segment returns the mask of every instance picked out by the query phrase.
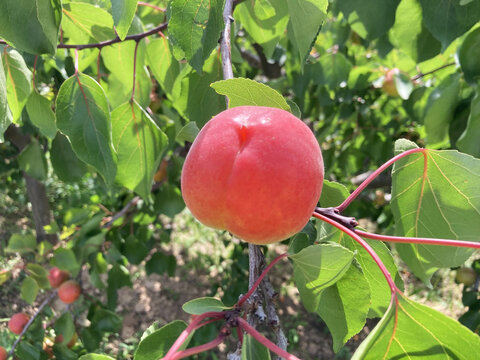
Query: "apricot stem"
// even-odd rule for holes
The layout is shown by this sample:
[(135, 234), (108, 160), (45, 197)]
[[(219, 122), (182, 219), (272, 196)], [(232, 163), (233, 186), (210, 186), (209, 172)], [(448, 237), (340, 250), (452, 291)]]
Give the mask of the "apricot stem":
[(428, 245), (434, 245), (451, 246), (458, 247), (473, 248), (480, 249), (480, 242), (475, 242), (456, 240), (447, 239), (427, 238), (405, 237), (382, 235), (366, 232), (358, 230), (354, 230), (357, 234), (361, 236), (369, 239), (389, 242), (400, 243), (412, 243)]
[(227, 336), (221, 333), (213, 340), (207, 343), (194, 347), (184, 350), (178, 352), (174, 354), (174, 356), (170, 359), (175, 360), (176, 360), (180, 359), (212, 349), (216, 347), (223, 342), (226, 337)]
[(282, 349), (266, 338), (260, 333), (256, 329), (249, 325), (247, 321), (240, 317), (238, 317), (238, 325), (245, 331), (255, 338), (256, 340), (281, 357), (288, 360), (301, 360), (293, 355)]
[(283, 258), (289, 255), (287, 254), (289, 253), (283, 253), (275, 258), (263, 271), (260, 275), (256, 280), (247, 293), (241, 297), (237, 304), (240, 308), (248, 298), (253, 294), (260, 284), (263, 279), (273, 266), (277, 263)]
[(185, 341), (190, 335), (194, 330), (198, 329), (199, 326), (204, 319), (212, 317), (213, 318), (223, 318), (224, 314), (223, 312), (207, 312), (202, 314), (195, 317), (192, 321), (176, 340), (167, 353), (162, 359), (165, 360), (171, 360), (176, 359), (175, 355)]
[(313, 216), (337, 228), (352, 238), (360, 244), (367, 252), (373, 259), (379, 268), (386, 279), (388, 283), (393, 297), (396, 292), (399, 291), (391, 275), (383, 263), (380, 258), (376, 253), (365, 240), (360, 237), (356, 232), (341, 224), (331, 219), (324, 215), (313, 212)]
[(382, 165), (369, 176), (358, 186), (356, 190), (351, 193), (340, 205), (335, 208), (339, 213), (343, 212), (356, 197), (382, 172), (397, 161), (404, 157), (405, 157), (411, 154), (420, 152), (425, 153), (426, 150), (422, 148), (414, 148), (401, 153), (395, 156)]

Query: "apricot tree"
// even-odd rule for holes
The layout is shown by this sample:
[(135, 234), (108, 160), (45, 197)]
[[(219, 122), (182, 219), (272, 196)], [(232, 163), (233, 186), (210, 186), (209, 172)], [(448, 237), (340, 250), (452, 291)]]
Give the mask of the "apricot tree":
[[(304, 307), (328, 325), (335, 353), (365, 326), (367, 319), (380, 319), (353, 355), (353, 359), (438, 358), (473, 359), (480, 351), (479, 279), (480, 267), (474, 250), (480, 248), (480, 89), (478, 1), (384, 0), (351, 1), (303, 0), (272, 1), (128, 0), (1, 0), (0, 5), (0, 165), (2, 215), (12, 220), (24, 209), (31, 211), (29, 228), (0, 239), (4, 268), (0, 273), (0, 284), (20, 280), (20, 299), (36, 307), (13, 327), (18, 336), (0, 344), (19, 359), (110, 359), (98, 353), (108, 337), (119, 333), (123, 321), (117, 311), (118, 289), (133, 285), (128, 265), (141, 266), (148, 273), (176, 273), (176, 259), (159, 244), (173, 241), (170, 220), (187, 206), (206, 225), (224, 229), (250, 244), (238, 243), (232, 255), (239, 264), (248, 247), (248, 279), (241, 270), (229, 277), (209, 297), (193, 299), (182, 306), (192, 320), (150, 325), (127, 358), (173, 360), (209, 352), (230, 337), (230, 359), (303, 358), (288, 340), (277, 313), (276, 290), (267, 277), (274, 265), (289, 273)], [(470, 308), (457, 321), (407, 296), (398, 266), (399, 261), (428, 286), (438, 268), (471, 268), (463, 289), (464, 304)], [(286, 248), (266, 266), (265, 249)], [(359, 219), (368, 219), (376, 233), (359, 227)], [(200, 336), (208, 326), (216, 331), (215, 337)], [(59, 308), (52, 301), (58, 297), (67, 304)], [(84, 290), (95, 289), (97, 297)]]

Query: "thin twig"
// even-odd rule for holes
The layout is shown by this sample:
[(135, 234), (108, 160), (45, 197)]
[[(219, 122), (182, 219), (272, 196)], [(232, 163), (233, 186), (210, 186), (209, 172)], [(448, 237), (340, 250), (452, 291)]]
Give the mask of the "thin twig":
[(424, 73), (420, 72), (420, 73), (416, 75), (411, 78), (411, 81), (415, 81), (427, 75), (433, 74), (434, 73), (445, 68), (452, 66), (456, 64), (455, 62), (452, 62), (439, 67), (428, 72)]
[[(222, 59), (222, 63), (223, 77), (225, 80), (233, 78), (233, 73), (231, 55), (231, 47), (230, 38), (231, 28), (231, 24), (233, 20), (232, 14), (233, 10), (233, 0), (226, 0), (224, 8), (223, 16), (225, 27), (221, 39), (220, 46)], [(226, 98), (227, 105), (228, 107), (228, 98)]]
[(101, 227), (106, 228), (108, 228), (112, 226), (115, 221), (122, 217), (129, 211), (131, 207), (135, 206), (140, 200), (140, 196), (136, 196), (125, 205), (124, 208), (117, 213), (106, 223)]
[(30, 326), (35, 320), (47, 305), (54, 299), (57, 294), (57, 291), (52, 291), (52, 292), (40, 305), (35, 313), (29, 320), (26, 324), (16, 340), (13, 344), (8, 354), (8, 357), (13, 355), (14, 352), (16, 347), (21, 340), (23, 336), (27, 331)]

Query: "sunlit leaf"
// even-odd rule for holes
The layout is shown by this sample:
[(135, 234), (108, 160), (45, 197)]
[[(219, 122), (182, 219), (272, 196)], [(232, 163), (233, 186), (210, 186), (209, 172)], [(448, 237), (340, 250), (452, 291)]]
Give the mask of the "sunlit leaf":
[(118, 157), (116, 181), (128, 188), (135, 191), (146, 199), (150, 195), (154, 175), (158, 167), (167, 144), (167, 137), (146, 112), (135, 102), (129, 102), (120, 106), (112, 112), (113, 134), (113, 141)]
[(39, 92), (33, 90), (26, 104), (27, 112), (30, 120), (35, 126), (39, 128), (40, 132), (45, 136), (52, 139), (56, 136), (57, 130), (55, 123), (55, 115), (51, 108), (52, 102), (38, 93)]
[(0, 36), (9, 42), (11, 45), (20, 50), (35, 54), (42, 54), (44, 53), (55, 54), (59, 27), (61, 19), (61, 5), (60, 0), (1, 0), (0, 5)]
[(222, 1), (218, 0), (212, 0), (207, 2), (202, 0), (173, 0), (170, 4), (171, 12), (168, 29), (170, 38), (176, 48), (181, 49), (190, 65), (198, 72), (202, 74), (202, 68), (205, 61), (210, 55), (212, 51), (217, 45), (220, 34), (224, 26), (222, 11)]
[(328, 4), (328, 0), (287, 0), (290, 17), (289, 30), (288, 34), (289, 38), (295, 45), (298, 50), (298, 55), (303, 65), (303, 61), (309, 53), (314, 42), (321, 25), (325, 21)]
[(116, 155), (112, 143), (111, 120), (107, 99), (103, 90), (97, 82), (85, 74), (78, 73), (65, 81), (60, 88), (56, 102), (56, 117), (58, 129), (68, 137), (77, 156), (83, 161), (93, 166), (103, 177), (108, 184), (114, 181), (116, 170)]
[(229, 108), (246, 105), (253, 106), (266, 106), (278, 108), (285, 110), (290, 111), (290, 107), (280, 93), (266, 85), (250, 79), (242, 78), (234, 78), (236, 79), (222, 80), (216, 82), (210, 85), (218, 94), (225, 95), (229, 98)]
[(241, 352), (241, 360), (269, 360), (271, 359), (270, 355), (270, 351), (249, 334), (246, 334), (243, 339), (242, 347)]
[(19, 163), (20, 168), (32, 177), (40, 181), (46, 180), (48, 171), (47, 162), (43, 151), (39, 143), (36, 139), (32, 139), (30, 144), (25, 147), (19, 155), (17, 159)]
[(478, 20), (478, 15), (480, 12), (480, 2), (475, 1), (462, 5), (458, 1), (442, 0), (419, 0), (423, 10), (423, 20), (425, 25), (436, 39), (440, 41), (442, 45), (442, 51), (446, 49), (451, 42), (471, 28)]
[(368, 359), (376, 360), (383, 359), (448, 359), (469, 360), (474, 358), (476, 354), (480, 353), (480, 337), (456, 321), (437, 311), (408, 299), (402, 294), (398, 294), (397, 301), (393, 301), (381, 320), (357, 350), (351, 360)]
[(272, 56), (276, 46), (283, 35), (287, 26), (289, 19), (288, 7), (286, 1), (271, 1), (270, 4), (263, 2), (264, 12), (269, 6), (273, 7), (273, 10), (267, 10), (271, 13), (273, 12), (276, 14), (266, 19), (258, 16), (255, 10), (256, 2), (248, 1), (242, 1), (235, 7), (234, 18), (239, 21), (256, 44), (257, 43), (261, 45), (267, 57), (271, 57)]
[(222, 301), (216, 298), (208, 297), (199, 298), (193, 299), (183, 304), (182, 309), (187, 313), (195, 315), (200, 315), (206, 312), (217, 311), (217, 312), (222, 311), (230, 307), (225, 306)]
[(323, 290), (334, 284), (344, 276), (350, 266), (354, 256), (354, 253), (343, 247), (333, 243), (331, 244), (319, 244), (310, 246), (289, 257), (293, 261), (294, 269), (294, 278), (304, 305), (307, 310), (311, 312), (316, 312), (319, 306)]
[(477, 84), (480, 77), (480, 65), (478, 59), (480, 56), (480, 28), (477, 28), (467, 35), (462, 44), (458, 52), (458, 59), (463, 72), (464, 72), (465, 80), (473, 85)]
[[(400, 160), (395, 164), (392, 174), (393, 180), (391, 205), (395, 220), (397, 235), (402, 236), (440, 238), (465, 240), (470, 241), (480, 241), (480, 198), (478, 194), (480, 179), (480, 160), (456, 151), (423, 150), (425, 152), (412, 154)], [(397, 244), (396, 247), (403, 259), (414, 273), (427, 283), (434, 270), (439, 267), (450, 267), (459, 266), (472, 254), (473, 250), (467, 248), (411, 244)], [(408, 145), (406, 141), (397, 141), (396, 147)]]
[(32, 73), (28, 68), (22, 55), (14, 49), (5, 47), (2, 52), (3, 68), (5, 73), (8, 105), (12, 115), (13, 122), (18, 123), (21, 117), (22, 111), (29, 97), (32, 90)]
[(2, 58), (0, 55), (0, 69), (3, 71), (0, 71), (0, 142), (4, 142), (4, 133), (8, 127), (11, 123), (11, 118), (12, 116), (8, 106), (7, 99), (7, 89), (5, 76)]
[(126, 36), (131, 24), (137, 8), (137, 0), (111, 0), (112, 6), (112, 13), (116, 30), (118, 34), (119, 38), (123, 40)]

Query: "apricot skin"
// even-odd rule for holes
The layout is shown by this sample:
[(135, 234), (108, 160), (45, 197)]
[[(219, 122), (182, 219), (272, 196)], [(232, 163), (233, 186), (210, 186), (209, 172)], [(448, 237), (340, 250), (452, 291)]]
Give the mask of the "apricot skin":
[(5, 348), (1, 346), (0, 347), (0, 360), (6, 360), (7, 358), (7, 352)]
[(51, 268), (48, 275), (48, 279), (50, 284), (52, 288), (57, 288), (65, 281), (69, 279), (69, 273), (65, 271), (63, 271), (56, 267), (52, 267), (54, 268)]
[(18, 335), (23, 331), (23, 329), (30, 319), (29, 316), (23, 313), (16, 313), (10, 318), (9, 323), (8, 325), (10, 330), (14, 333)]
[(214, 228), (227, 230), (236, 236), (248, 242), (256, 244), (267, 244), (283, 240), (295, 234), (306, 225), (320, 197), (324, 174), (323, 161), (319, 145), (311, 130), (300, 120), (287, 111), (274, 108), (251, 106), (242, 106), (229, 109), (213, 117), (202, 129), (193, 143), (184, 163), (181, 180), (182, 192), (186, 205), (197, 219), (204, 224)]
[(61, 301), (67, 304), (69, 304), (75, 302), (78, 298), (81, 292), (80, 287), (75, 281), (71, 280), (65, 282), (59, 287), (58, 291), (58, 295)]

